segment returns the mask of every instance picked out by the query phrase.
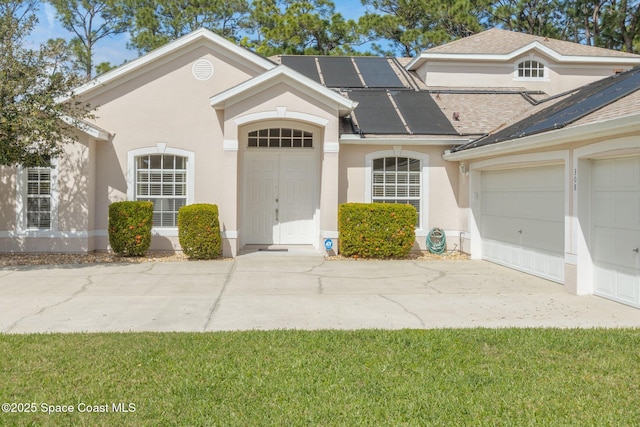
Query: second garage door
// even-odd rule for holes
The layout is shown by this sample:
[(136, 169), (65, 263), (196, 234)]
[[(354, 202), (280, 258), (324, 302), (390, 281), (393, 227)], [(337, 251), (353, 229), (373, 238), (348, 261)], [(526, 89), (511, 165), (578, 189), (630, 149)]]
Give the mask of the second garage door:
[(564, 284), (564, 217), (565, 213), (564, 174), (563, 164), (482, 172), (481, 216), (480, 229), (482, 237), (482, 258)]
[(595, 294), (640, 308), (640, 160), (640, 156), (615, 159), (594, 161), (592, 168), (592, 223), (593, 231), (591, 243), (591, 252), (594, 263)]

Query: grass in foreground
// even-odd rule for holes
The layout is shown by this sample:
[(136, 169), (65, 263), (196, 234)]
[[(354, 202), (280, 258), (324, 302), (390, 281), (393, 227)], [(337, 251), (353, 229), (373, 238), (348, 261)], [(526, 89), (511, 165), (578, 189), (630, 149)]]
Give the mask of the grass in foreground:
[[(0, 425), (153, 425), (218, 426), (307, 425), (338, 426), (459, 425), (637, 425), (640, 419), (640, 330), (468, 329), (463, 330), (343, 331), (284, 331), (193, 334), (106, 334), (0, 335), (0, 403), (35, 404), (35, 413), (0, 413)], [(50, 405), (70, 405), (74, 413), (46, 413)], [(91, 406), (108, 411), (99, 413), (77, 412)]]

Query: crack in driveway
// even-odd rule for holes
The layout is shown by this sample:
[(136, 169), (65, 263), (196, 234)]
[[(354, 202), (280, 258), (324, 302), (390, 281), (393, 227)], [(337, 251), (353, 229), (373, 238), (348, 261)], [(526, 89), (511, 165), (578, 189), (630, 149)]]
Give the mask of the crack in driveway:
[(206, 332), (207, 330), (213, 322), (215, 315), (217, 309), (220, 304), (223, 295), (226, 289), (232, 278), (233, 274), (236, 270), (238, 262), (234, 259), (231, 267), (228, 272), (226, 276), (221, 290), (213, 304), (209, 310), (205, 323), (203, 327), (202, 332)]
[(80, 289), (73, 293), (67, 298), (54, 304), (48, 305), (43, 307), (36, 312), (25, 316), (17, 320), (8, 327), (5, 331), (7, 333), (11, 332), (15, 328), (22, 322), (27, 319), (35, 317), (43, 313), (48, 310), (62, 305), (74, 299), (79, 295), (86, 292), (87, 288), (93, 284), (92, 276), (88, 276), (87, 281)]
[(418, 314), (411, 311), (401, 303), (391, 298), (381, 294), (377, 294), (382, 298), (385, 299), (399, 306), (407, 313), (415, 317), (420, 323), (422, 327), (422, 328), (426, 328), (426, 324), (423, 320)]

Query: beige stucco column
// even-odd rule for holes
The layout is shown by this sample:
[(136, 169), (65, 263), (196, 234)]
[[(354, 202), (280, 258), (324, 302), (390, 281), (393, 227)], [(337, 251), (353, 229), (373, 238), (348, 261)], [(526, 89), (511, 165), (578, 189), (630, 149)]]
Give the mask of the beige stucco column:
[(228, 257), (236, 257), (239, 245), (238, 240), (238, 148), (239, 144), (237, 139), (225, 139), (223, 142), (223, 184), (223, 199), (219, 211), (222, 236), (222, 248), (223, 256)]
[(325, 252), (325, 239), (331, 239), (333, 244), (332, 252), (337, 254), (338, 242), (338, 222), (339, 156), (339, 143), (325, 141), (323, 147), (323, 154), (321, 175), (320, 196), (320, 204), (321, 208), (320, 219), (320, 237), (319, 248)]

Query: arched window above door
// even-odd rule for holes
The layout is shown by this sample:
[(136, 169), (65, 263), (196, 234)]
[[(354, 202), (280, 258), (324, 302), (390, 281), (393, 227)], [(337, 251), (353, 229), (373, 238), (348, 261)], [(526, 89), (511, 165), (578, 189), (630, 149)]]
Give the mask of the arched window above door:
[(313, 133), (298, 129), (286, 128), (271, 128), (267, 129), (262, 129), (254, 131), (248, 133), (248, 147), (253, 148), (313, 148)]

